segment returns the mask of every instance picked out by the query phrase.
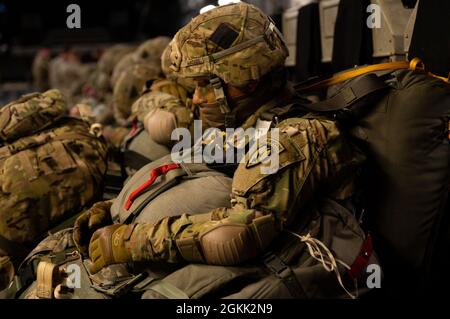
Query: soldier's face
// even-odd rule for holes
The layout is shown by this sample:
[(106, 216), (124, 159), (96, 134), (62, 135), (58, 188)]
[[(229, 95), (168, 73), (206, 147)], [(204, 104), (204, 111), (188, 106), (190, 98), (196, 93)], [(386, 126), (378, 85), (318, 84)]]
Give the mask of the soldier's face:
[(209, 79), (205, 77), (206, 78), (196, 78), (195, 80), (196, 84), (196, 88), (192, 99), (192, 103), (198, 105), (208, 103), (212, 103), (216, 102), (216, 99), (213, 88), (210, 84)]
[[(194, 79), (196, 83), (196, 88), (193, 96), (192, 103), (198, 105), (208, 103), (215, 103), (216, 99), (214, 91), (210, 83), (209, 78), (205, 77), (201, 77)], [(223, 84), (224, 92), (228, 98), (232, 99), (239, 98), (245, 95), (243, 91), (236, 87), (229, 85)]]

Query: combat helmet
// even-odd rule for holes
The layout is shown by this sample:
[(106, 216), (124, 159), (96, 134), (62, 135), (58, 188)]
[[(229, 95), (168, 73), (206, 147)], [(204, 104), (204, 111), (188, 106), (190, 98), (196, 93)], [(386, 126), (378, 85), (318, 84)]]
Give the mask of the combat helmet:
[(131, 46), (119, 44), (107, 48), (100, 58), (98, 62), (98, 69), (109, 76), (111, 75), (115, 66), (122, 57), (128, 53), (132, 52), (135, 49)]
[(229, 115), (231, 111), (228, 106), (222, 85), (224, 83), (239, 87), (244, 87), (251, 82), (260, 80), (262, 77), (283, 66), (288, 55), (288, 51), (281, 34), (270, 17), (269, 17), (256, 7), (246, 3), (241, 2), (217, 7), (194, 18), (188, 24), (178, 31), (170, 45), (170, 70), (180, 77), (209, 77), (222, 112)]
[(160, 69), (155, 67), (151, 64), (137, 63), (125, 70), (118, 78), (113, 90), (113, 105), (115, 120), (120, 124), (124, 124), (131, 113), (131, 107), (134, 101), (142, 94), (147, 82), (159, 78), (160, 74)]
[(136, 64), (134, 57), (134, 53), (130, 52), (123, 56), (118, 62), (115, 66), (112, 73), (110, 81), (112, 87), (114, 87), (120, 75), (127, 69), (133, 65)]
[(136, 62), (156, 63), (160, 68), (160, 59), (162, 54), (164, 50), (171, 40), (170, 37), (160, 36), (148, 40), (139, 45), (137, 49), (133, 53), (135, 61)]
[(164, 50), (161, 56), (161, 69), (163, 73), (166, 78), (175, 82), (181, 86), (187, 91), (192, 93), (195, 89), (196, 85), (195, 80), (194, 82), (192, 78), (185, 77), (181, 77), (177, 76), (177, 73), (173, 71), (170, 67), (171, 63), (170, 58), (171, 46), (170, 42)]

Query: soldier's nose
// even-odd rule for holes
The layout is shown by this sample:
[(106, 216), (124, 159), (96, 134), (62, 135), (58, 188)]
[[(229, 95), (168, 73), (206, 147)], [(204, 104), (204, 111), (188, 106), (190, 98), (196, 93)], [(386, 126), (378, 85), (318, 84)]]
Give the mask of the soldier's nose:
[(195, 104), (201, 104), (206, 102), (206, 100), (203, 90), (204, 92), (204, 88), (200, 87), (197, 86), (194, 92), (193, 98), (192, 99), (192, 103)]

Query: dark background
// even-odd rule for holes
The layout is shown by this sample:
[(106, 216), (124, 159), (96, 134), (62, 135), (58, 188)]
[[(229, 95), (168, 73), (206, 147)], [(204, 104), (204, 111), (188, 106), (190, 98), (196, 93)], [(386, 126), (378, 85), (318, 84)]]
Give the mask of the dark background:
[[(198, 13), (199, 9), (205, 5), (217, 1), (199, 0), (168, 0), (162, 1), (142, 0), (107, 1), (103, 0), (0, 0), (0, 82), (17, 81), (31, 81), (30, 73), (32, 60), (37, 50), (42, 47), (51, 47), (54, 52), (69, 47), (76, 47), (81, 53), (91, 51), (96, 48), (104, 48), (116, 43), (139, 43), (146, 39), (161, 35), (173, 36), (177, 30)], [(72, 3), (79, 4), (81, 11), (81, 29), (69, 29), (66, 25), (67, 18), (71, 13), (66, 12), (67, 6)], [(90, 58), (85, 54), (84, 59)]]

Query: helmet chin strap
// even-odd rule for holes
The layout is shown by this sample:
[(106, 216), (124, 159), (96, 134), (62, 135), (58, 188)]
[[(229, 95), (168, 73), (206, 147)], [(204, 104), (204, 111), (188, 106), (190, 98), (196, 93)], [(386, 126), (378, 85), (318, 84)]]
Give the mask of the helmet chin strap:
[(210, 84), (212, 85), (214, 92), (216, 100), (218, 103), (222, 114), (225, 114), (225, 127), (228, 128), (235, 128), (236, 122), (236, 116), (231, 110), (227, 102), (227, 99), (224, 92), (222, 83), (219, 77), (215, 76), (211, 76), (210, 79)]

